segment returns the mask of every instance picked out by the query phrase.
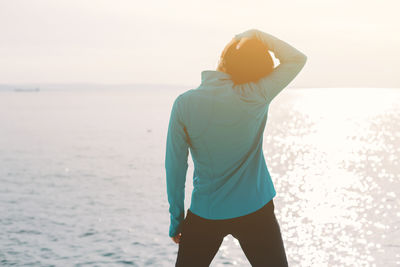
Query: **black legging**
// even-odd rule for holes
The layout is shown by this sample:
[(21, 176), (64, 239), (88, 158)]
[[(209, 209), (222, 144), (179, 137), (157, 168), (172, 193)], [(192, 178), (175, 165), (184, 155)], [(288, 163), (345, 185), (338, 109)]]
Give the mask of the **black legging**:
[(182, 225), (182, 234), (177, 256), (176, 266), (195, 267), (209, 266), (217, 252), (225, 236), (230, 234), (238, 240), (242, 249), (252, 266), (257, 267), (263, 267), (268, 266), (275, 267), (288, 266), (286, 255), (279, 225), (274, 213), (274, 208), (273, 199), (260, 209), (247, 215), (229, 219), (217, 220), (206, 219), (193, 214), (188, 208), (187, 213)]

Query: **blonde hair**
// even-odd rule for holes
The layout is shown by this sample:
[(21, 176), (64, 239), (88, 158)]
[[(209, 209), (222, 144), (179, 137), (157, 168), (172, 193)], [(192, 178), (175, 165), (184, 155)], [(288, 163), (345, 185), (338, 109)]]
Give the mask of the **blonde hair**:
[[(239, 40), (233, 39), (224, 49), (221, 55), (217, 70), (230, 74), (232, 79), (235, 84), (239, 84), (251, 82), (256, 82), (261, 78), (268, 75), (274, 68), (273, 60), (266, 45), (256, 38), (246, 38), (246, 40)], [(240, 44), (238, 49), (239, 42)]]

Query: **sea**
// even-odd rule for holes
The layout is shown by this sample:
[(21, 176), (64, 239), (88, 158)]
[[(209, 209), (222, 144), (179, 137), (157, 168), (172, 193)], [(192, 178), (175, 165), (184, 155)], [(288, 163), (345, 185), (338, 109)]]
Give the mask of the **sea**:
[[(90, 89), (22, 91), (4, 90), (0, 92), (0, 266), (174, 266), (178, 248), (168, 235), (169, 218), (164, 165), (167, 129), (172, 103), (177, 96), (190, 88), (176, 86), (172, 88), (132, 89)], [(271, 102), (263, 143), (264, 154), (277, 194), (274, 199), (275, 209), (290, 266), (400, 266), (400, 88), (286, 88)], [(228, 234), (210, 266), (250, 266), (237, 240)], [(193, 162), (189, 154), (185, 196), (185, 210), (189, 207), (192, 188)]]

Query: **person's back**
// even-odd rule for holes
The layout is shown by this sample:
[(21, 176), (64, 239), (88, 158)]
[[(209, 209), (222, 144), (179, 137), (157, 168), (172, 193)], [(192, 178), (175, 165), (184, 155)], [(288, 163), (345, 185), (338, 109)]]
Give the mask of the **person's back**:
[[(232, 68), (232, 61), (222, 61), (217, 71), (207, 70), (201, 73), (202, 82), (198, 88), (187, 91), (177, 97), (173, 105), (168, 131), (165, 166), (167, 174), (167, 189), (171, 218), (169, 236), (178, 241), (177, 236), (184, 236), (183, 224), (184, 216), (184, 191), (187, 166), (188, 149), (190, 149), (194, 165), (192, 198), (188, 214), (200, 220), (226, 222), (240, 218), (247, 218), (266, 207), (276, 194), (264, 157), (262, 143), (269, 105), (274, 98), (299, 73), (306, 61), (306, 56), (286, 43), (266, 33), (253, 29), (235, 36), (231, 44), (235, 45), (243, 38), (255, 38), (265, 44), (280, 61), (280, 65), (272, 70), (265, 68), (257, 74), (250, 71), (247, 75), (237, 76), (239, 67)], [(184, 258), (180, 242), (180, 250), (177, 262), (182, 263)], [(240, 236), (236, 229), (223, 234), (231, 233)], [(231, 55), (236, 52), (231, 49), (224, 49)], [(187, 236), (191, 235), (187, 228)], [(182, 243), (190, 244), (190, 240)], [(252, 81), (246, 80), (251, 76)], [(218, 242), (222, 242), (219, 235)]]
[(239, 94), (232, 89), (232, 83), (227, 81), (219, 86), (214, 82), (210, 82), (211, 78), (222, 79), (229, 79), (229, 75), (222, 72), (202, 71), (203, 83), (196, 89), (188, 91), (180, 96), (181, 106), (181, 113), (184, 114), (183, 122), (190, 140), (190, 149), (195, 167), (195, 173), (193, 183), (194, 189), (192, 195), (190, 210), (202, 217), (209, 219), (227, 219), (247, 214), (261, 207), (274, 196), (275, 192), (266, 167), (262, 147), (263, 133), (267, 117), (268, 105), (244, 101)]

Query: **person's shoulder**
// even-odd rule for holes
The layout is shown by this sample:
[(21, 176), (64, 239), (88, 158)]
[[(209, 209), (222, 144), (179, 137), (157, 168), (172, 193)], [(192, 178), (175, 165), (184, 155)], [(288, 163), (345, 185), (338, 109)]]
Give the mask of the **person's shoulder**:
[(188, 111), (193, 104), (194, 98), (193, 96), (197, 94), (196, 90), (194, 89), (191, 89), (179, 94), (174, 101), (173, 107), (174, 105), (174, 107), (180, 115), (182, 120), (186, 121), (185, 120), (184, 117), (186, 117), (188, 113)]
[(196, 92), (196, 89), (190, 89), (178, 95), (175, 101), (180, 103), (183, 104), (188, 104), (195, 96), (198, 92), (198, 89)]
[(195, 90), (196, 89), (190, 89), (186, 91), (185, 91), (177, 96), (173, 102), (173, 109), (179, 110), (180, 113), (185, 113), (185, 111), (187, 108), (187, 107), (191, 105), (192, 104), (189, 104), (194, 102), (190, 99), (194, 98), (191, 96), (196, 93)]
[(194, 95), (198, 93), (198, 90), (194, 89), (190, 89), (184, 92), (179, 95), (180, 96), (183, 98), (189, 98), (189, 97)]

